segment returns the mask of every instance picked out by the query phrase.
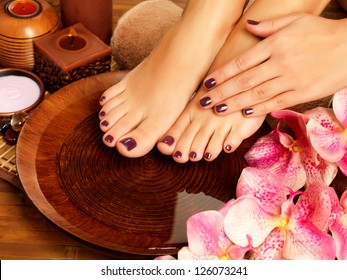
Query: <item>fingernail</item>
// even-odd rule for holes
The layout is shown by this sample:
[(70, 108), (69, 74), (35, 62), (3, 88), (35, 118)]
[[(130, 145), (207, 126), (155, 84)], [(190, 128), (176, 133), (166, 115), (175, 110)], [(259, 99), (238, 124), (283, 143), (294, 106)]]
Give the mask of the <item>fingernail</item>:
[(99, 114), (100, 117), (103, 117), (107, 114), (103, 111), (101, 111)]
[(248, 108), (243, 110), (244, 114), (244, 115), (248, 116), (254, 113), (254, 112), (252, 108)]
[(190, 158), (193, 159), (195, 159), (197, 156), (196, 152), (191, 152), (190, 154)]
[(169, 146), (173, 145), (174, 143), (174, 138), (171, 136), (166, 136), (160, 141), (168, 145)]
[(259, 23), (259, 22), (254, 20), (248, 19), (247, 22), (248, 24), (253, 25), (258, 25)]
[(104, 121), (100, 124), (105, 127), (107, 127), (109, 125), (108, 121), (104, 120), (106, 121)]
[(210, 160), (212, 156), (212, 154), (207, 152), (208, 153), (205, 153), (204, 157), (206, 160)]
[(110, 135), (108, 135), (105, 137), (105, 141), (109, 143), (112, 143), (114, 139), (114, 137)]
[(204, 84), (206, 88), (206, 89), (210, 89), (214, 87), (216, 84), (216, 80), (213, 78), (211, 78), (209, 79), (204, 82)]
[(205, 97), (201, 99), (200, 100), (200, 105), (203, 107), (205, 107), (212, 103), (212, 99), (209, 97)]
[(220, 104), (216, 106), (216, 110), (218, 113), (225, 112), (228, 108), (229, 107), (225, 104)]
[(182, 157), (182, 153), (180, 151), (176, 151), (173, 156), (177, 158), (181, 158)]
[(227, 145), (225, 148), (226, 151), (230, 152), (232, 149), (231, 145)]
[(130, 138), (126, 138), (120, 141), (125, 147), (128, 151), (129, 151), (133, 149), (137, 146), (137, 144), (135, 140), (133, 138), (129, 137)]
[(107, 98), (105, 96), (101, 96), (99, 100), (101, 102), (102, 102)]

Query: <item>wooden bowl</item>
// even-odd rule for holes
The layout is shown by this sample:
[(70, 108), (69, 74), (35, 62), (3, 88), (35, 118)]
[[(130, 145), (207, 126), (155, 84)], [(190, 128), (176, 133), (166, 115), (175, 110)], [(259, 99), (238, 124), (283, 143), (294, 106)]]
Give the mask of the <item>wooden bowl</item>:
[[(0, 107), (0, 117), (10, 116), (19, 111), (29, 112), (33, 109), (43, 100), (45, 92), (43, 83), (41, 79), (35, 74), (29, 71), (23, 69), (11, 68), (5, 68), (0, 70), (0, 78), (14, 76), (14, 80), (17, 76), (19, 80), (23, 77), (28, 78), (34, 82), (38, 88), (38, 92), (35, 91), (35, 96), (33, 96), (28, 99), (26, 95), (27, 94), (26, 89), (15, 83), (10, 85), (2, 83), (0, 83), (0, 98), (2, 99)], [(12, 100), (17, 103), (9, 108), (2, 108), (5, 104), (6, 98)], [(6, 88), (6, 92), (2, 91)], [(14, 105), (16, 109), (13, 110)]]
[(132, 159), (124, 157), (114, 149), (107, 147), (102, 142), (102, 133), (99, 127), (98, 113), (100, 109), (99, 98), (105, 90), (119, 81), (125, 75), (120, 72), (110, 72), (93, 76), (68, 85), (44, 100), (36, 110), (32, 113), (22, 129), (18, 140), (16, 158), (18, 172), (25, 191), (37, 208), (49, 219), (66, 231), (89, 243), (111, 250), (137, 255), (152, 255), (173, 254), (186, 244), (186, 219), (193, 214), (205, 210), (217, 209), (230, 199), (235, 196), (235, 187), (241, 171), (245, 165), (243, 155), (260, 135), (269, 131), (263, 127), (258, 134), (246, 140), (237, 151), (231, 154), (223, 153), (213, 162), (202, 161), (194, 163), (178, 164), (169, 156), (165, 156), (154, 149), (144, 157)]

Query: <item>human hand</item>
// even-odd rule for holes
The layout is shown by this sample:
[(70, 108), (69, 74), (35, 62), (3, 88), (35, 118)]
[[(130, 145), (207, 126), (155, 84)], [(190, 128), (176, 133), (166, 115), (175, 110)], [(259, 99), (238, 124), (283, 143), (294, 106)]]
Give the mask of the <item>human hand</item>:
[(306, 14), (295, 14), (276, 19), (260, 22), (248, 21), (246, 28), (251, 33), (264, 39), (256, 45), (212, 73), (205, 79), (204, 84), (209, 91), (201, 97), (200, 102), (201, 106), (207, 108), (215, 107), (215, 113), (226, 114), (237, 111), (242, 110), (245, 116), (260, 116), (276, 110), (287, 108), (295, 105), (319, 99), (333, 94), (347, 85), (347, 20), (332, 20)]

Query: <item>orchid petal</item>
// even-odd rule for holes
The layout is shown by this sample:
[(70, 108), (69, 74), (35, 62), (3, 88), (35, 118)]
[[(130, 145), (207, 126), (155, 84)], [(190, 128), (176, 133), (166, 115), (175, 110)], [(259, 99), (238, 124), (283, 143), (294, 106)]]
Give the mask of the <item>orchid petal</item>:
[(190, 217), (187, 222), (187, 230), (188, 244), (190, 251), (197, 255), (213, 255), (218, 256), (224, 253), (219, 246), (219, 237), (220, 233), (223, 229), (223, 216), (219, 212), (215, 211), (205, 211), (196, 214)]
[(314, 183), (307, 186), (304, 192), (300, 197), (296, 205), (295, 210), (293, 215), (297, 221), (309, 221), (315, 225), (319, 230), (323, 231), (327, 231), (329, 226), (329, 220), (331, 213), (331, 209), (330, 190), (331, 188), (319, 183), (318, 181)]
[(315, 150), (319, 153), (321, 157), (328, 161), (332, 162), (336, 162), (340, 160), (343, 156), (345, 152), (345, 143), (342, 138), (343, 134), (343, 129), (336, 118), (332, 110), (327, 108), (317, 108), (307, 112), (306, 114), (311, 117), (307, 124), (307, 129), (311, 143)]
[(218, 260), (218, 257), (211, 255), (197, 255), (192, 252), (188, 247), (184, 247), (180, 249), (177, 255), (178, 256), (178, 260)]
[(306, 137), (306, 124), (308, 120), (308, 119), (305, 115), (289, 110), (282, 110), (278, 111), (275, 111), (271, 113), (272, 116), (282, 121), (293, 131), (295, 135), (297, 140), (301, 139), (302, 136)]
[(249, 195), (245, 195), (234, 201), (227, 214), (224, 221), (224, 231), (233, 243), (245, 247), (249, 244), (248, 236), (252, 237), (253, 246), (258, 247), (265, 239), (274, 228), (279, 224), (279, 218), (265, 211), (261, 206), (258, 200), (254, 197)]
[(336, 251), (335, 243), (332, 237), (327, 233), (321, 231), (310, 222), (299, 221), (295, 221), (292, 218), (291, 221), (286, 232), (286, 238), (282, 256), (286, 259), (301, 260), (305, 259), (306, 260), (314, 259), (325, 260), (331, 260), (335, 259)]
[(333, 109), (336, 116), (339, 121), (343, 126), (343, 127), (347, 128), (347, 88), (345, 88), (334, 94), (333, 99)]
[(253, 145), (246, 153), (244, 157), (248, 165), (252, 167), (263, 168), (261, 169), (269, 168), (279, 161), (288, 150), (279, 142), (279, 137), (277, 133), (273, 131), (273, 132), (258, 139)]
[(251, 148), (245, 155), (245, 159), (249, 166), (266, 169), (278, 176), (285, 185), (293, 190), (297, 190), (303, 186), (306, 180), (306, 173), (303, 164), (302, 165), (300, 154), (296, 152), (291, 152), (279, 142), (279, 133), (280, 133), (281, 137), (289, 140), (284, 142), (288, 143), (288, 147), (292, 146), (295, 141), (286, 133), (274, 132), (270, 133), (270, 134), (260, 138)]
[(273, 174), (269, 171), (261, 169), (249, 167), (246, 167), (242, 172), (239, 179), (236, 190), (236, 196), (238, 197), (246, 195), (251, 195), (256, 197), (266, 211), (276, 214), (280, 214), (280, 207), (283, 202), (286, 198), (286, 189), (280, 179), (280, 178)]
[(347, 214), (344, 214), (337, 220), (335, 222), (330, 228), (333, 237), (336, 245), (336, 255), (337, 259), (342, 260), (347, 260)]
[(251, 255), (251, 259), (256, 260), (278, 260), (282, 259), (282, 252), (284, 244), (284, 233), (281, 229), (277, 228), (275, 229), (274, 229), (260, 246), (254, 249)]

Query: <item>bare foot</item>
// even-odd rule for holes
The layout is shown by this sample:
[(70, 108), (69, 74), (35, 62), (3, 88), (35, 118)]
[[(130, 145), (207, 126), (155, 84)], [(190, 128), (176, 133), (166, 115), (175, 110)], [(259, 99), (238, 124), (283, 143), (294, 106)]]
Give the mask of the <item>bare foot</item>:
[[(160, 141), (157, 145), (158, 149), (164, 154), (173, 156), (174, 160), (180, 163), (188, 162), (188, 160), (195, 161), (203, 159), (210, 161), (214, 160), (223, 150), (226, 152), (232, 152), (237, 149), (243, 140), (249, 137), (259, 129), (265, 119), (265, 116), (254, 118), (244, 118), (241, 112), (237, 112), (226, 115), (218, 115), (211, 109), (203, 109), (199, 103), (199, 99), (206, 91), (205, 87), (201, 87), (196, 95), (190, 102), (175, 123)], [(254, 37), (244, 30), (244, 23), (240, 22), (233, 30), (221, 50), (216, 57), (210, 71), (222, 65), (238, 54), (256, 43), (259, 39)]]
[(164, 154), (173, 156), (174, 160), (180, 163), (188, 162), (188, 160), (197, 161), (204, 159), (208, 161), (214, 160), (220, 153), (223, 150), (228, 153), (235, 151), (244, 140), (254, 134), (261, 126), (266, 116), (254, 118), (246, 118), (239, 112), (221, 116), (214, 113), (213, 109), (206, 110), (201, 108), (198, 101), (201, 94), (199, 93), (189, 104), (173, 126), (165, 135), (157, 145), (158, 149)]
[[(180, 21), (164, 36), (160, 43), (150, 55), (134, 69), (120, 82), (104, 92), (100, 100), (102, 107), (99, 114), (100, 118), (100, 127), (104, 133), (103, 142), (110, 147), (116, 147), (120, 153), (128, 157), (137, 157), (142, 156), (149, 152), (173, 124), (181, 113), (205, 76), (215, 57), (242, 12), (242, 5), (236, 4), (228, 0), (218, 1), (218, 5), (209, 1), (189, 1)], [(225, 15), (213, 24), (209, 19), (214, 16), (221, 17), (221, 13)], [(226, 6), (230, 7), (229, 12), (225, 11)], [(231, 4), (238, 7), (230, 8)]]

